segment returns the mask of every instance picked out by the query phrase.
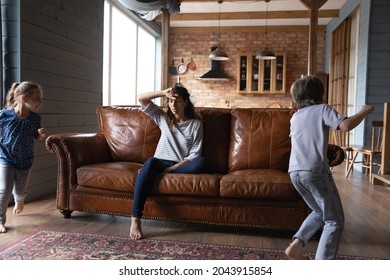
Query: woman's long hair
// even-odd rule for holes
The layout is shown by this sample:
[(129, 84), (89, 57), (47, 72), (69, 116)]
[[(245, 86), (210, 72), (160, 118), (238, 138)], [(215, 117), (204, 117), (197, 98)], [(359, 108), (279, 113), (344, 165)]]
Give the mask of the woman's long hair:
[[(184, 87), (178, 84), (177, 84), (172, 88), (172, 92), (173, 91), (179, 95), (187, 105), (184, 110), (184, 114), (187, 118), (191, 119), (195, 118), (199, 118), (195, 111), (195, 108), (193, 104), (190, 99), (190, 95), (187, 89)], [(175, 117), (171, 110), (170, 110), (169, 106), (167, 106), (166, 119), (169, 127), (171, 130), (175, 121)], [(170, 100), (165, 101), (168, 103), (169, 101)]]

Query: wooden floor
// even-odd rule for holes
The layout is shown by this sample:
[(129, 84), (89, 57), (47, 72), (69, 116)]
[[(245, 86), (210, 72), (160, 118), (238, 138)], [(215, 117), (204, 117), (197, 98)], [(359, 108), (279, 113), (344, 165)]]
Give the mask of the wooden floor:
[[(358, 172), (354, 172), (348, 179), (344, 178), (344, 167), (340, 165), (334, 169), (334, 177), (343, 201), (346, 219), (346, 223), (341, 242), (339, 254), (371, 257), (383, 259), (390, 259), (390, 188), (385, 186), (374, 186), (369, 183), (366, 176)], [(0, 250), (9, 246), (39, 230), (48, 230), (91, 233), (108, 235), (127, 236), (129, 231), (129, 218), (78, 212), (72, 214), (72, 219), (64, 219), (56, 208), (54, 196), (49, 196), (39, 200), (26, 203), (24, 211), (19, 215), (12, 215), (12, 207), (8, 208), (7, 224), (8, 232), (0, 235)], [(283, 249), (289, 244), (292, 233), (278, 232), (264, 232), (257, 230), (229, 229), (212, 226), (149, 220), (143, 220), (145, 238), (222, 244), (268, 248)], [(312, 240), (305, 250), (314, 253), (317, 244), (317, 240)]]

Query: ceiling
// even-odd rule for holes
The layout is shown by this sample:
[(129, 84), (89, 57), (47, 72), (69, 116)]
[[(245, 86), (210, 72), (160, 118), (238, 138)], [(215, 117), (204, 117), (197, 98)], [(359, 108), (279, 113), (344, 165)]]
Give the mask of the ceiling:
[(302, 2), (310, 3), (318, 1), (324, 3), (319, 9), (318, 20), (318, 25), (326, 25), (333, 17), (338, 17), (340, 9), (348, 0), (269, 0), (267, 13), (267, 3), (263, 0), (226, 0), (220, 5), (217, 0), (183, 0), (180, 6), (180, 13), (170, 16), (170, 27), (201, 27), (224, 26), (266, 26), (283, 26), (297, 26), (310, 24), (310, 11)]

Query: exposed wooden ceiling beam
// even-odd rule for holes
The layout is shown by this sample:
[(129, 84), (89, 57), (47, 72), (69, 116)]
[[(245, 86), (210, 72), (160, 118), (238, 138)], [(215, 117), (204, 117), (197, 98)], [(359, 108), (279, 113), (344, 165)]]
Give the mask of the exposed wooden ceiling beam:
[(306, 6), (309, 10), (312, 9), (319, 9), (329, 0), (300, 0), (301, 3)]
[[(219, 16), (221, 20), (229, 20), (252, 19), (266, 19), (268, 16), (268, 19), (283, 19), (306, 18), (310, 18), (310, 11), (306, 10), (307, 11), (269, 11), (268, 14), (264, 11), (258, 12), (239, 12), (215, 13), (182, 13), (171, 15), (171, 20), (179, 21), (194, 20), (219, 20)], [(318, 14), (320, 18), (331, 18), (339, 16), (339, 10), (321, 10)]]
[(300, 2), (308, 8), (310, 12), (310, 25), (309, 30), (308, 63), (308, 74), (312, 74), (316, 73), (317, 57), (317, 43), (318, 25), (319, 9), (329, 0), (300, 0)]
[[(283, 19), (310, 18), (310, 11), (269, 11), (267, 16), (267, 12), (238, 12), (220, 13), (182, 13), (171, 15), (171, 21), (194, 21), (215, 20), (219, 20), (219, 16), (221, 20), (236, 20), (259, 19)], [(339, 16), (339, 10), (322, 10), (317, 14), (321, 18), (333, 18)], [(161, 21), (163, 17), (159, 16), (156, 19), (156, 21)]]
[[(194, 3), (201, 2), (217, 2), (217, 0), (183, 0), (180, 2), (190, 2)], [(222, 2), (248, 2), (248, 0), (225, 0)], [(257, 0), (256, 1), (260, 2), (264, 1), (263, 2), (266, 0)], [(254, 1), (256, 0), (252, 0)]]
[[(255, 32), (265, 32), (265, 26), (233, 26), (231, 27), (221, 27), (220, 29), (217, 27), (171, 27), (170, 30), (171, 33), (181, 33), (185, 32), (194, 33), (217, 32), (219, 31), (223, 33), (228, 32), (237, 32), (241, 33), (246, 32), (252, 33)], [(268, 32), (272, 31), (273, 32), (309, 32), (309, 25), (290, 25), (288, 26), (268, 26), (267, 29)], [(326, 31), (326, 26), (318, 26), (318, 30), (322, 31)]]

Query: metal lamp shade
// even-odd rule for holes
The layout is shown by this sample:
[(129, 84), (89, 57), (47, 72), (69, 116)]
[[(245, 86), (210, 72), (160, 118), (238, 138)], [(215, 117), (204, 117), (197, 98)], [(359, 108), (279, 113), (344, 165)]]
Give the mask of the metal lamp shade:
[(229, 58), (226, 52), (224, 52), (219, 46), (218, 48), (211, 52), (209, 56), (209, 59), (212, 60), (216, 60), (221, 61), (228, 60)]
[(263, 60), (271, 60), (276, 58), (276, 57), (273, 51), (269, 50), (268, 48), (264, 48), (262, 49), (256, 53), (256, 59)]

